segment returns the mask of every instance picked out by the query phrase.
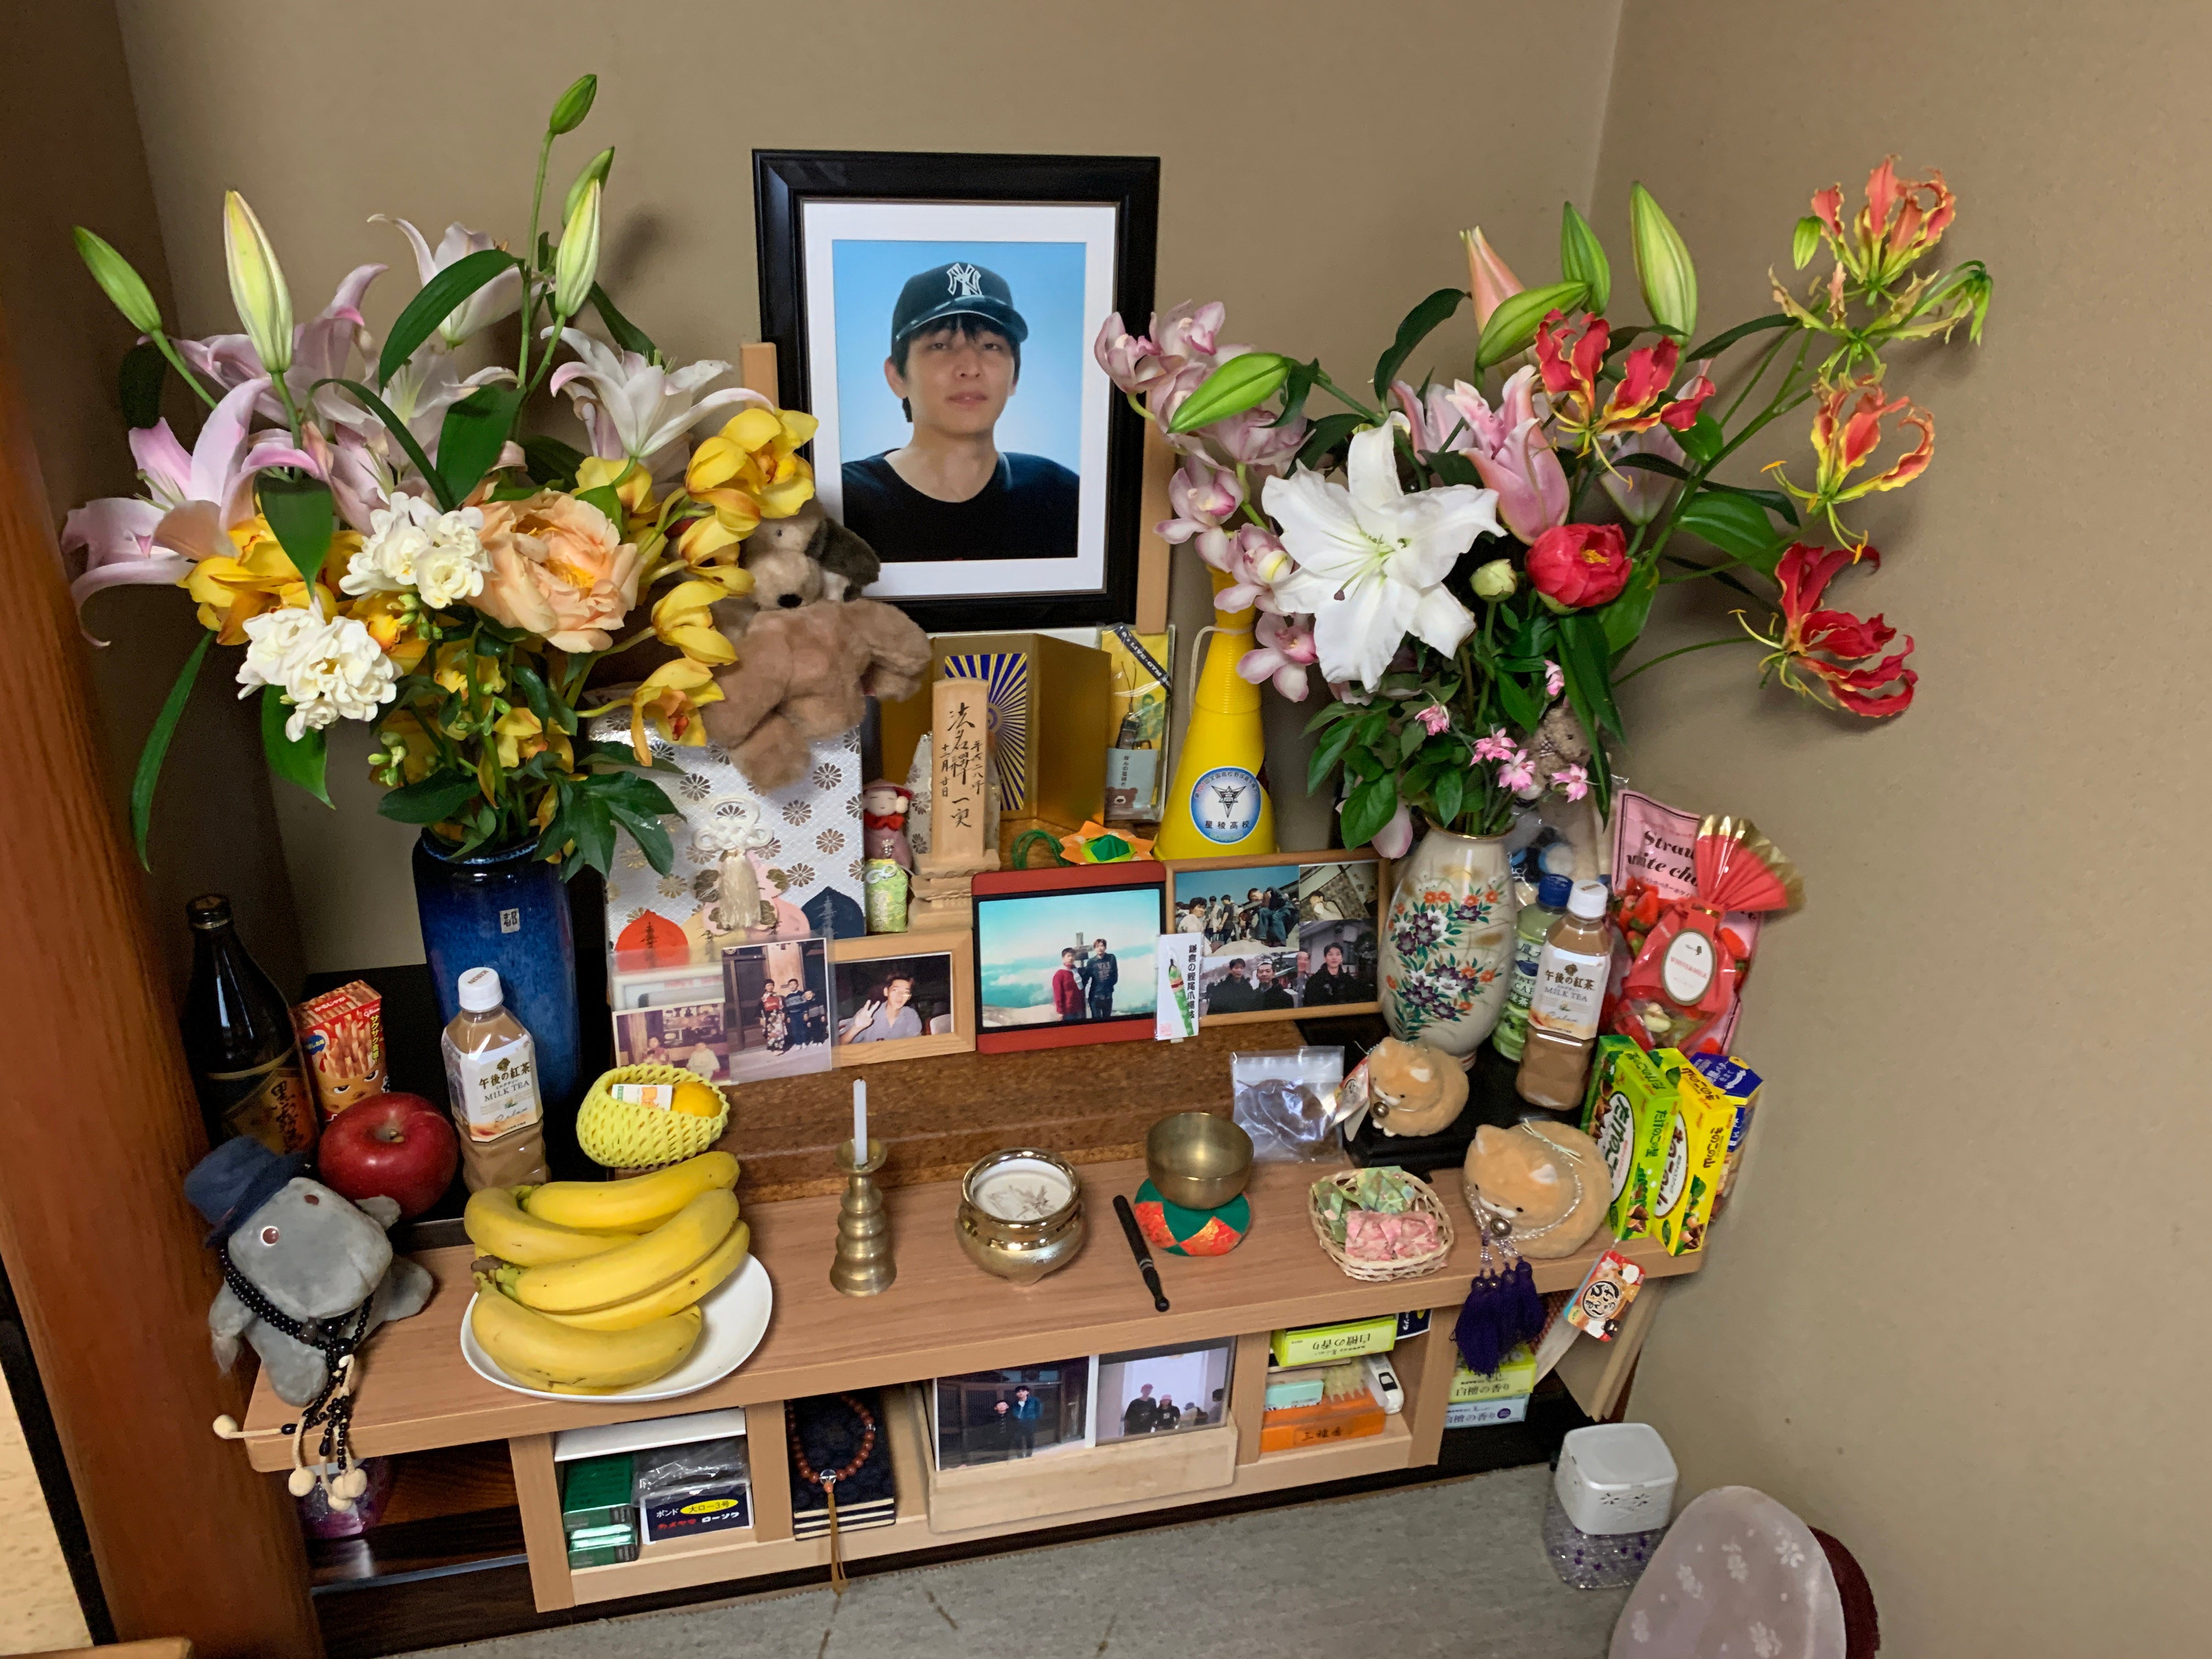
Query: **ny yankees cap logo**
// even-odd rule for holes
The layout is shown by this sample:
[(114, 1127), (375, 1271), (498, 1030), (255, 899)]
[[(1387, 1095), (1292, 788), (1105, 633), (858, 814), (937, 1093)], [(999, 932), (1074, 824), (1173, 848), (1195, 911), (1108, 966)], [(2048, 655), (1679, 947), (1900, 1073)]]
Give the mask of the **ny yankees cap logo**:
[(956, 263), (947, 268), (948, 293), (954, 297), (969, 298), (981, 296), (982, 273), (979, 268), (967, 263)]

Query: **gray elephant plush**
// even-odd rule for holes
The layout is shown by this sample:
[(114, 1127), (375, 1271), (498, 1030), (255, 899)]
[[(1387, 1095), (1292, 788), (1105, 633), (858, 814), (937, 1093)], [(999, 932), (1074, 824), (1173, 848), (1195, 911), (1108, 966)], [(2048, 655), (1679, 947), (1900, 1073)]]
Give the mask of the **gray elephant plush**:
[(434, 1282), (425, 1267), (394, 1255), (385, 1231), (400, 1218), (397, 1202), (378, 1196), (356, 1204), (301, 1174), (307, 1154), (280, 1156), (246, 1137), (218, 1146), (186, 1177), (186, 1195), (215, 1227), (208, 1240), (224, 1248), (226, 1280), (208, 1316), (216, 1363), (226, 1370), (235, 1362), (241, 1340), (254, 1348), (279, 1399), (298, 1407), (314, 1401), (330, 1380), (330, 1356), (314, 1340), (343, 1334), (356, 1348), (380, 1323), (410, 1316), (427, 1304)]

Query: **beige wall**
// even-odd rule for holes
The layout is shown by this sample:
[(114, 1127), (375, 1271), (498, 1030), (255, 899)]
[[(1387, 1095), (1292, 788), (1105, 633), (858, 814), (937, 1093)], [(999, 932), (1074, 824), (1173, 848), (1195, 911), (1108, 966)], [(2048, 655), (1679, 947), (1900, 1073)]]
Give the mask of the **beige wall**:
[[(1766, 265), (1787, 267), (1791, 227), (1813, 189), (1842, 179), (1853, 194), (1883, 152), (1945, 168), (1963, 209), (1944, 252), (1990, 263), (1998, 297), (1982, 347), (1899, 356), (1889, 382), (1934, 409), (1938, 441), (1930, 471), (1863, 520), (1890, 562), (1836, 594), (1846, 607), (1882, 611), (1918, 640), (1919, 702), (1893, 726), (1824, 715), (1753, 687), (1749, 649), (1686, 657), (1634, 682), (1629, 774), (1680, 805), (1748, 813), (1803, 866), (1808, 907), (1773, 931), (1749, 1000), (1745, 1052), (1771, 1079), (1749, 1192), (1717, 1232), (1711, 1268), (1669, 1296), (1633, 1401), (1669, 1437), (1692, 1488), (1743, 1480), (1766, 1489), (1850, 1544), (1879, 1591), (1887, 1652), (1949, 1658), (2203, 1652), (2200, 1554), (2187, 1524), (2209, 1470), (2196, 1420), (2212, 1351), (2202, 1319), (2166, 1301), (2199, 1217), (2212, 1139), (2187, 1031), (2203, 991), (2207, 718), (2196, 668), (2211, 591), (2192, 493), (2152, 482), (2201, 476), (2196, 403), (2212, 360), (2199, 319), (2212, 158), (2201, 85), (2212, 61), (2212, 16), (2193, 4), (2112, 8), (1875, 0), (1849, 11), (1711, 0), (1695, 9), (1632, 3), (1620, 46), (1598, 194), (1610, 235), (1634, 177), (1658, 193), (1698, 256), (1707, 327), (1764, 309)], [(1719, 636), (1731, 626), (1717, 604), (1656, 643)], [(1757, 460), (1806, 455), (1802, 418)]]
[[(615, 144), (608, 285), (675, 358), (727, 356), (758, 334), (750, 155), (754, 147), (1141, 154), (1164, 157), (1158, 296), (1227, 298), (1233, 337), (1322, 357), (1348, 386), (1361, 382), (1406, 308), (1436, 287), (1466, 280), (1455, 230), (1478, 219), (1525, 246), (1551, 246), (1559, 198), (1589, 185), (1616, 4), (1579, 6), (1595, 58), (1563, 82), (1533, 52), (1472, 98), (1475, 64), (1499, 62), (1521, 9), (1498, 1), (1382, 7), (1385, 26), (1348, 28), (1337, 4), (971, 3), (915, 9), (836, 0), (793, 14), (695, 0), (653, 5), (648, 25), (610, 28), (604, 9), (566, 0), (533, 6), (526, 28), (511, 9), (407, 0), (377, 7), (372, 27), (350, 7), (240, 0), (125, 0), (120, 9), (182, 313), (196, 329), (222, 325), (228, 312), (216, 232), (221, 190), (244, 189), (278, 244), (301, 311), (317, 307), (354, 263), (402, 257), (399, 236), (363, 221), (382, 210), (437, 228), (453, 218), (521, 240), (532, 149), (550, 98), (581, 70), (597, 69), (602, 90), (588, 126), (556, 153), (554, 194), (598, 147)], [(350, 806), (338, 816), (279, 798), (308, 961), (319, 967), (420, 959), (404, 863), (409, 836)], [(1295, 738), (1304, 715), (1277, 703), (1269, 716), (1285, 837), (1326, 841), (1326, 805), (1307, 801)], [(343, 139), (303, 144), (282, 138), (266, 110), (290, 95), (356, 100)], [(400, 269), (371, 297), (370, 320), (380, 326), (413, 290), (412, 270)], [(1177, 611), (1188, 637), (1207, 620), (1201, 575), (1179, 580)], [(1464, 315), (1439, 341), (1456, 358), (1473, 343)], [(290, 74), (308, 77), (303, 93), (276, 92)]]

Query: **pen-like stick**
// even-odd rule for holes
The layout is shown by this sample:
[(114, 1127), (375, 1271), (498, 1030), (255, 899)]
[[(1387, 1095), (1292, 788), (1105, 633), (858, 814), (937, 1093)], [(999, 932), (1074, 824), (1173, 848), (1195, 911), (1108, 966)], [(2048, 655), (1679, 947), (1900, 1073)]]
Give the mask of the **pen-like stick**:
[(1116, 1194), (1114, 1200), (1114, 1205), (1124, 1232), (1144, 1279), (1152, 1294), (1156, 1311), (1167, 1312), (1170, 1304), (1164, 1294), (1154, 1264), (1148, 1252), (1132, 1207), (1125, 1196)]

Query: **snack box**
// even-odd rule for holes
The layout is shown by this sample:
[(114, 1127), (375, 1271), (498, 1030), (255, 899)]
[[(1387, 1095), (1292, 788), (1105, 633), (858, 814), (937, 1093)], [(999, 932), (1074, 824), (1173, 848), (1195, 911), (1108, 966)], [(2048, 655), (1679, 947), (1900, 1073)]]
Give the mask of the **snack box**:
[(635, 1561), (639, 1555), (639, 1543), (635, 1527), (625, 1525), (594, 1528), (567, 1534), (567, 1556), (571, 1569), (616, 1565)]
[(1270, 1372), (1266, 1386), (1264, 1408), (1272, 1411), (1318, 1405), (1325, 1393), (1323, 1367)]
[(1727, 1164), (1729, 1141), (1736, 1115), (1736, 1104), (1714, 1087), (1695, 1066), (1684, 1066), (1670, 1120), (1668, 1149), (1653, 1209), (1656, 1236), (1670, 1255), (1687, 1254), (1700, 1249)]
[(1607, 1166), (1611, 1193), (1607, 1218), (1616, 1240), (1656, 1237), (1654, 1201), (1666, 1164), (1675, 1098), (1689, 1064), (1678, 1050), (1664, 1048), (1645, 1053), (1626, 1038), (1601, 1038), (1601, 1043), (1626, 1043), (1601, 1050), (1603, 1071), (1594, 1079), (1589, 1131)]
[(1692, 1066), (1713, 1087), (1735, 1106), (1735, 1118), (1730, 1132), (1726, 1165), (1720, 1185), (1719, 1200), (1723, 1200), (1730, 1194), (1740, 1165), (1744, 1145), (1764, 1080), (1734, 1056), (1699, 1055), (1693, 1060)]
[(294, 1007), (293, 1020), (313, 1083), (320, 1116), (325, 1125), (347, 1107), (385, 1091), (387, 1080), (387, 1063), (383, 1043), (380, 993), (364, 981), (354, 981)]
[(1285, 1367), (1334, 1363), (1368, 1353), (1389, 1352), (1395, 1346), (1398, 1334), (1397, 1316), (1382, 1316), (1331, 1325), (1278, 1330), (1270, 1336), (1270, 1352), (1276, 1364)]
[(1456, 1364), (1449, 1395), (1449, 1402), (1454, 1405), (1527, 1395), (1532, 1392), (1537, 1380), (1535, 1356), (1529, 1346), (1522, 1343), (1505, 1356), (1496, 1372), (1487, 1376), (1472, 1372), (1462, 1360)]
[(1378, 1435), (1383, 1431), (1388, 1413), (1369, 1383), (1351, 1395), (1310, 1407), (1263, 1412), (1260, 1448), (1264, 1454)]
[(571, 1534), (620, 1525), (634, 1531), (635, 1510), (632, 1499), (634, 1457), (629, 1451), (574, 1461), (562, 1465), (562, 1529)]
[(1448, 1429), (1467, 1428), (1525, 1422), (1530, 1397), (1525, 1394), (1510, 1397), (1447, 1404), (1444, 1426)]
[(749, 1480), (740, 1474), (707, 1483), (662, 1498), (640, 1500), (639, 1508), (644, 1541), (657, 1543), (714, 1531), (746, 1528), (750, 1525)]

